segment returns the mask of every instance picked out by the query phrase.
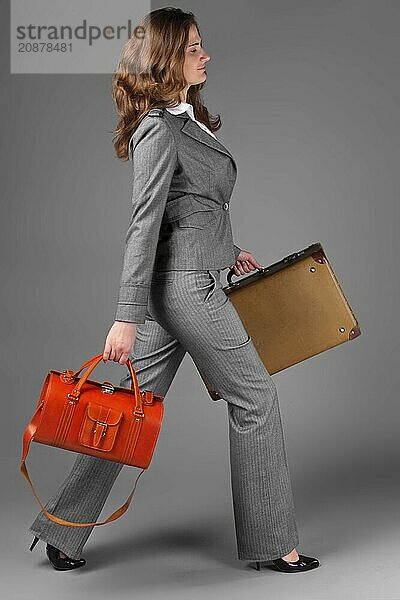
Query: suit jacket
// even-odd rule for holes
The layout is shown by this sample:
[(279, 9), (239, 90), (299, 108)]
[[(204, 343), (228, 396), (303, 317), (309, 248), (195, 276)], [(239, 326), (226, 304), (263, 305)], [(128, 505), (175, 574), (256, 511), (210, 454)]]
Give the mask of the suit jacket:
[(230, 199), (237, 176), (237, 166), (232, 155), (222, 143), (198, 126), (187, 113), (173, 114), (164, 109), (151, 109), (143, 119), (131, 137), (129, 144), (129, 156), (133, 163), (132, 194), (132, 216), (126, 235), (124, 257), (115, 320), (144, 323), (153, 270), (196, 270), (223, 269), (233, 265), (241, 249), (234, 244), (229, 213)]

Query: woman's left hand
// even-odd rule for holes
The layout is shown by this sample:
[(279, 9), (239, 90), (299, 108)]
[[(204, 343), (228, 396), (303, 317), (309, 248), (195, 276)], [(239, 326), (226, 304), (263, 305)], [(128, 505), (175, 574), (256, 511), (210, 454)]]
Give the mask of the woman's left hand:
[(234, 268), (235, 275), (239, 276), (250, 272), (258, 268), (263, 268), (263, 266), (255, 259), (251, 253), (245, 250), (241, 250), (241, 251), (237, 257), (235, 264), (230, 267), (230, 269)]

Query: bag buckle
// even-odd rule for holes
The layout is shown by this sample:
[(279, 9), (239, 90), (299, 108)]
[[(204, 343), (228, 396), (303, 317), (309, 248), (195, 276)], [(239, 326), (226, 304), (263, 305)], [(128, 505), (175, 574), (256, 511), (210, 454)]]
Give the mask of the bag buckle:
[[(74, 388), (73, 393), (68, 393), (67, 396), (69, 399), (70, 397), (69, 404), (76, 404), (79, 400), (79, 390), (75, 389)], [(76, 394), (78, 395), (74, 395), (74, 391)]]
[(97, 429), (97, 425), (101, 425), (104, 428), (102, 434), (100, 435), (104, 436), (106, 435), (106, 431), (108, 427), (108, 423), (98, 420), (97, 419), (96, 424), (93, 430), (93, 434), (95, 434)]

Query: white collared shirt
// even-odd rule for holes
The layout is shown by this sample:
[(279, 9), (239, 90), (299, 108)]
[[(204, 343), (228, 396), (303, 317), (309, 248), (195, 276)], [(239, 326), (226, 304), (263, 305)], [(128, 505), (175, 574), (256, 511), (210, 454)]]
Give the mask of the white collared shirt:
[(175, 107), (167, 107), (166, 110), (173, 114), (179, 114), (187, 111), (191, 119), (197, 123), (201, 128), (216, 139), (217, 139), (213, 132), (210, 131), (208, 127), (201, 122), (194, 118), (194, 114), (193, 105), (185, 102), (181, 102), (180, 104)]

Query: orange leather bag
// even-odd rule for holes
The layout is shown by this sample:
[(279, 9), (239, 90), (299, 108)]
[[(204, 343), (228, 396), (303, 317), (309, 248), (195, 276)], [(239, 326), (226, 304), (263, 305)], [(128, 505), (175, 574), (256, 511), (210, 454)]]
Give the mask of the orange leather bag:
[[(163, 401), (164, 397), (147, 390), (140, 391), (135, 371), (129, 358), (127, 363), (132, 379), (132, 388), (126, 388), (115, 386), (108, 382), (101, 383), (87, 378), (103, 358), (103, 353), (90, 359), (75, 373), (71, 370), (60, 371), (52, 370), (47, 374), (35, 412), (23, 435), (23, 446), (20, 471), (27, 480), (42, 510), (49, 519), (61, 525), (84, 527), (104, 524), (119, 518), (129, 508), (139, 477), (150, 464), (161, 427), (164, 408)], [(125, 464), (143, 468), (136, 479), (134, 487), (126, 502), (103, 521), (95, 523), (77, 523), (60, 518), (46, 510), (36, 493), (25, 464), (31, 440), (36, 442)], [(79, 377), (80, 372), (87, 367), (83, 376)]]

